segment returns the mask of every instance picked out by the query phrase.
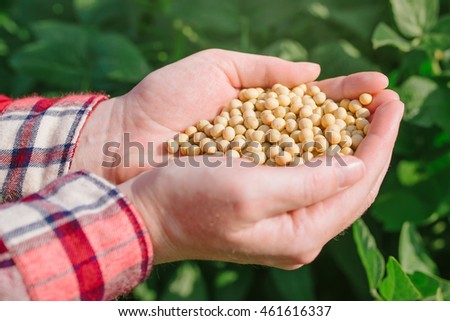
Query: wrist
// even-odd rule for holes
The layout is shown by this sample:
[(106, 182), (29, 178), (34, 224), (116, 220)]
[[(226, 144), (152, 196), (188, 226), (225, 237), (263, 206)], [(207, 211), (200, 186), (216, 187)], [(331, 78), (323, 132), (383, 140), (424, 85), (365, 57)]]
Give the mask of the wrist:
[(103, 150), (106, 143), (116, 141), (120, 141), (120, 134), (114, 134), (121, 132), (120, 124), (116, 119), (120, 119), (114, 114), (121, 113), (120, 104), (120, 98), (112, 98), (107, 100), (100, 102), (90, 114), (83, 127), (77, 142), (70, 169), (73, 171), (84, 170), (88, 171), (106, 179), (113, 183), (116, 183), (112, 167), (105, 166), (106, 157)]
[(161, 219), (162, 217), (166, 223), (170, 218), (170, 213), (166, 213), (165, 209), (160, 207), (157, 198), (152, 191), (157, 190), (158, 170), (154, 171), (148, 171), (117, 186), (117, 188), (127, 199), (133, 206), (140, 215), (148, 230), (153, 248), (153, 264), (157, 264), (175, 261), (182, 259), (177, 254), (176, 248), (170, 240), (170, 236)]

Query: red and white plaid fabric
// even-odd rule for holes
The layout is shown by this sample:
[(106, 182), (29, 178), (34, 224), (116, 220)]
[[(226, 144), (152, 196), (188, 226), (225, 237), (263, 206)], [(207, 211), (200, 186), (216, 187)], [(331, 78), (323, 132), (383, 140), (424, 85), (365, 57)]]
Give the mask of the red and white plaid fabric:
[(100, 95), (72, 95), (58, 99), (48, 99), (37, 97), (13, 100), (0, 95), (0, 201), (4, 203), (0, 208), (0, 299), (7, 300), (33, 299), (38, 300), (97, 300), (110, 299), (130, 290), (149, 275), (153, 254), (149, 236), (141, 217), (113, 185), (94, 175), (84, 172), (67, 174), (81, 129), (89, 114), (96, 105), (107, 97)]

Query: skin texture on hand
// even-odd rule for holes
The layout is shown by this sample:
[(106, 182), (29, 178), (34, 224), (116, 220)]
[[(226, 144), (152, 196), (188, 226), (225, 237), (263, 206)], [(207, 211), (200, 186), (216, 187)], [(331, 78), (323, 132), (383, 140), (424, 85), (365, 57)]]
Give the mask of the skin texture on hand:
[[(221, 166), (213, 168), (204, 165), (180, 167), (172, 163), (166, 167), (153, 169), (135, 177), (149, 168), (138, 168), (135, 157), (131, 167), (101, 168), (98, 152), (106, 141), (121, 141), (124, 133), (130, 133), (132, 140), (146, 144), (150, 140), (158, 147), (177, 132), (193, 124), (200, 119), (211, 119), (244, 87), (269, 87), (276, 83), (292, 86), (316, 80), (320, 70), (318, 65), (306, 63), (294, 63), (275, 58), (217, 50), (208, 50), (186, 58), (152, 73), (126, 95), (104, 102), (107, 108), (98, 107), (82, 134), (73, 167), (81, 166), (116, 183), (122, 183), (118, 188), (128, 196), (142, 214), (152, 237), (156, 264), (187, 259), (211, 259), (242, 263), (262, 264), (287, 269), (294, 269), (313, 260), (325, 244), (356, 220), (372, 204), (388, 168), (404, 107), (396, 93), (386, 89), (388, 79), (380, 73), (366, 72), (316, 82), (327, 96), (336, 100), (343, 98), (356, 98), (363, 92), (374, 93), (374, 101), (367, 107), (373, 112), (371, 129), (353, 157), (345, 157), (348, 166), (339, 165), (311, 167), (301, 166), (297, 168), (239, 167), (240, 160), (236, 160), (232, 168)], [(161, 147), (151, 155), (156, 158), (163, 152)], [(84, 143), (90, 141), (89, 148)]]
[[(318, 64), (300, 62), (296, 63), (273, 57), (254, 55), (214, 49), (210, 49), (193, 55), (151, 73), (126, 95), (108, 100), (100, 104), (90, 117), (83, 130), (74, 157), (71, 170), (85, 169), (118, 184), (127, 180), (150, 168), (147, 156), (149, 153), (156, 162), (161, 161), (164, 150), (163, 143), (174, 136), (176, 132), (181, 131), (201, 119), (212, 119), (219, 113), (222, 107), (228, 104), (230, 100), (236, 97), (240, 88), (249, 87), (269, 87), (276, 83), (281, 83), (287, 86), (291, 86), (314, 81), (321, 71)], [(320, 82), (333, 99), (338, 94), (351, 97), (364, 90), (375, 94), (387, 86), (387, 77), (378, 73), (361, 73), (342, 78), (336, 82)], [(124, 133), (130, 133), (130, 140), (141, 143), (145, 148), (152, 142), (153, 151), (144, 150), (144, 167), (139, 166), (138, 148), (129, 149), (130, 166), (124, 166), (123, 160), (119, 166), (110, 168), (100, 166), (104, 160), (111, 160), (103, 155), (102, 148), (106, 142), (119, 142), (124, 147)], [(118, 148), (117, 152), (124, 158), (124, 151)]]

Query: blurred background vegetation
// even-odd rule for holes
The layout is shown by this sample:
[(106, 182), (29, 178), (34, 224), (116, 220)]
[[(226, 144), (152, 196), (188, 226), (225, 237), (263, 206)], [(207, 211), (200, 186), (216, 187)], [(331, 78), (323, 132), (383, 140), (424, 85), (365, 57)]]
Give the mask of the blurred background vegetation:
[(314, 263), (295, 271), (284, 271), (257, 266), (246, 266), (217, 262), (186, 262), (157, 266), (149, 279), (123, 299), (154, 300), (210, 299), (215, 300), (285, 300), (450, 299), (450, 235), (449, 231), (450, 205), (450, 0), (227, 0), (221, 1), (197, 0), (1, 0), (0, 5), (0, 92), (15, 97), (37, 93), (50, 96), (83, 91), (105, 91), (113, 96), (125, 93), (151, 71), (200, 50), (215, 47), (277, 56), (290, 60), (309, 60), (322, 64), (321, 79), (366, 70), (380, 70), (390, 77), (390, 87), (399, 92), (406, 105), (406, 111), (390, 169), (377, 200), (361, 221), (329, 243)]

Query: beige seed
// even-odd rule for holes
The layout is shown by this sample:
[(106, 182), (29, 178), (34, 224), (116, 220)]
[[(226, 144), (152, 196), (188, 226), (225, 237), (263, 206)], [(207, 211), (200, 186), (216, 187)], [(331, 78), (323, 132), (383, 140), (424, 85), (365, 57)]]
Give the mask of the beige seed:
[(322, 117), (321, 121), (321, 125), (326, 128), (327, 127), (335, 123), (335, 117), (331, 114), (326, 114)]
[(259, 126), (258, 129), (259, 130), (264, 132), (265, 134), (270, 128), (270, 126), (264, 124), (264, 125)]
[(312, 122), (313, 126), (320, 126), (321, 122), (321, 118), (322, 118), (320, 115), (316, 114), (313, 113), (309, 118)]
[(197, 156), (201, 154), (201, 150), (199, 146), (195, 145), (192, 145), (188, 147), (187, 152), (187, 156)]
[(351, 147), (352, 143), (352, 138), (348, 135), (341, 135), (341, 140), (339, 144), (342, 147), (340, 148)]
[(212, 124), (208, 124), (203, 128), (203, 132), (208, 136), (212, 136), (210, 134), (210, 132), (213, 127), (213, 125)]
[(179, 147), (178, 143), (173, 139), (169, 139), (165, 144), (168, 152), (172, 154), (176, 153), (178, 151)]
[(357, 118), (355, 122), (357, 129), (362, 130), (363, 130), (366, 125), (369, 124), (368, 120), (364, 118)]
[(279, 103), (277, 99), (273, 98), (267, 98), (265, 102), (265, 108), (269, 110), (272, 110), (278, 107), (279, 107)]
[(344, 108), (347, 109), (348, 109), (348, 108), (350, 101), (349, 99), (342, 99), (339, 104), (339, 106)]
[(357, 118), (369, 118), (370, 116), (370, 111), (366, 108), (361, 108), (357, 110), (355, 114)]
[(246, 131), (247, 130), (245, 126), (241, 125), (238, 125), (234, 127), (235, 133), (237, 135), (244, 135)]
[(264, 111), (265, 109), (265, 101), (261, 99), (260, 99), (256, 101), (255, 105), (255, 109), (259, 111)]
[(356, 113), (356, 111), (360, 109), (361, 107), (362, 109), (362, 106), (360, 102), (358, 101), (360, 100), (354, 100), (350, 101), (350, 102), (348, 106), (349, 111), (353, 112), (351, 113)]
[(178, 133), (175, 137), (175, 141), (180, 144), (181, 143), (190, 141), (189, 140), (189, 136), (184, 133)]
[(293, 93), (299, 97), (303, 97), (304, 94), (304, 90), (299, 86), (295, 87), (292, 90)]
[(346, 128), (347, 126), (347, 125), (344, 120), (340, 119), (336, 119), (335, 121), (335, 125), (337, 125), (341, 130)]
[(326, 114), (329, 113), (333, 113), (339, 108), (337, 104), (333, 102), (330, 102), (325, 105), (324, 105), (323, 109)]
[(270, 130), (266, 132), (266, 141), (273, 143), (277, 143), (280, 139), (281, 137), (281, 133), (276, 129), (270, 129)]
[(214, 125), (210, 132), (210, 134), (213, 138), (217, 138), (221, 136), (222, 136), (223, 130), (224, 132), (225, 126), (223, 124), (217, 123), (219, 124)]
[(284, 117), (284, 118), (286, 121), (290, 119), (294, 120), (295, 122), (297, 118), (297, 116), (292, 112), (287, 112), (285, 116)]
[(257, 118), (255, 117), (248, 117), (244, 119), (244, 125), (249, 129), (254, 129), (258, 128), (259, 124), (259, 122)]
[(226, 125), (227, 127), (228, 121), (225, 117), (220, 116), (216, 116), (218, 117), (215, 117), (214, 121), (214, 125), (220, 124), (224, 126), (225, 127)]
[(363, 130), (361, 130), (357, 129), (357, 130), (352, 131), (351, 136), (356, 135), (364, 136)]
[(367, 93), (364, 93), (359, 96), (359, 102), (363, 105), (365, 106), (370, 104), (371, 103), (373, 99), (372, 95), (371, 95)]
[(321, 92), (319, 87), (314, 85), (308, 87), (306, 93), (311, 96), (313, 96), (319, 93), (320, 92)]
[(338, 145), (331, 145), (326, 149), (326, 153), (324, 153), (328, 156), (334, 156), (338, 154), (341, 150), (340, 146)]
[(285, 127), (286, 125), (286, 121), (282, 118), (276, 118), (272, 121), (271, 126), (272, 128), (278, 130), (278, 131), (282, 131)]
[(243, 113), (246, 111), (251, 110), (249, 111), (254, 111), (255, 107), (255, 105), (250, 101), (248, 101), (244, 103), (241, 107), (242, 108), (240, 108)]
[(224, 139), (222, 140), (217, 142), (217, 148), (220, 152), (224, 152), (224, 153), (229, 149), (230, 143), (230, 142)]
[(322, 107), (318, 107), (313, 110), (313, 114), (316, 114), (320, 116), (321, 117), (324, 115), (324, 111)]
[(206, 143), (205, 143), (203, 147), (200, 147), (203, 152), (203, 153), (208, 154), (215, 154), (217, 151), (217, 146), (216, 142), (211, 141)]
[(239, 151), (243, 149), (244, 149), (245, 145), (246, 145), (246, 141), (244, 139), (240, 138), (236, 138), (230, 143), (229, 148), (231, 149)]
[(250, 88), (244, 91), (244, 97), (248, 100), (257, 98), (259, 95), (260, 94), (257, 89), (253, 88)]
[(341, 136), (339, 132), (337, 131), (332, 130), (328, 131), (325, 131), (325, 135), (326, 139), (330, 142), (330, 144), (334, 145), (339, 143), (341, 139)]
[(298, 155), (300, 152), (300, 147), (296, 144), (294, 144), (290, 146), (286, 146), (284, 149), (284, 151), (288, 152), (292, 156)]
[(302, 145), (303, 151), (308, 152), (313, 152), (313, 151), (315, 147), (315, 140), (314, 142), (313, 138), (302, 143)]
[(317, 92), (319, 93), (316, 93), (313, 97), (314, 100), (317, 105), (321, 105), (325, 102), (326, 98), (326, 94), (322, 92)]
[(254, 141), (262, 143), (265, 139), (265, 132), (261, 130), (255, 130), (251, 135), (251, 140)]
[(300, 137), (299, 137), (301, 132), (300, 130), (297, 130), (293, 131), (290, 135), (291, 139), (292, 137), (296, 143), (299, 143), (300, 141)]
[(255, 141), (251, 141), (251, 142), (247, 144), (246, 151), (252, 153), (256, 153), (262, 151), (262, 147), (261, 143)]
[(319, 127), (314, 126), (312, 129), (314, 136), (318, 135), (322, 135), (322, 133), (323, 133), (321, 128)]
[(295, 103), (290, 106), (290, 111), (297, 115), (297, 113), (298, 115), (301, 109), (304, 105), (303, 105), (302, 101), (296, 101)]
[(287, 121), (286, 119), (285, 125), (286, 131), (290, 134), (298, 128), (298, 126), (297, 122), (293, 119), (288, 119)]
[(255, 111), (251, 110), (245, 110), (243, 113), (242, 117), (245, 119), (246, 118), (251, 117), (255, 117), (256, 119), (256, 115)]
[(277, 118), (282, 118), (286, 115), (286, 111), (284, 107), (278, 107), (273, 110), (273, 115)]
[(247, 129), (247, 132), (246, 130), (244, 137), (245, 135), (246, 140), (251, 140), (251, 137), (254, 131), (255, 133), (255, 130), (253, 129)]
[(230, 118), (230, 116), (229, 112), (225, 111), (224, 111), (219, 115), (222, 117), (224, 117), (228, 122)]
[(353, 155), (354, 153), (353, 149), (349, 147), (345, 147), (341, 149), (340, 153), (346, 155)]
[(367, 135), (369, 131), (370, 127), (370, 123), (366, 125), (363, 130), (364, 134)]
[(240, 158), (240, 155), (238, 151), (234, 149), (233, 149), (226, 151), (226, 153), (225, 154), (227, 158)]
[(277, 97), (277, 101), (278, 100), (280, 106), (289, 106), (291, 101), (290, 97), (289, 96), (285, 94), (282, 94)]
[(199, 131), (203, 131), (204, 127), (209, 124), (211, 123), (207, 120), (203, 119), (199, 121), (196, 124), (197, 130)]
[(333, 113), (336, 119), (338, 119), (345, 120), (347, 117), (347, 113), (346, 109), (342, 107), (338, 107)]
[(275, 161), (278, 166), (285, 166), (290, 162), (292, 161), (292, 155), (289, 153), (285, 151), (281, 151), (279, 155), (275, 156)]
[(193, 135), (192, 139), (194, 143), (199, 144), (202, 139), (206, 138), (206, 134), (203, 132), (197, 132)]
[(271, 145), (268, 151), (268, 155), (267, 156), (272, 159), (276, 159), (274, 158), (282, 152), (282, 151), (281, 147), (278, 145)]
[(346, 122), (347, 126), (349, 126), (355, 124), (355, 119), (352, 115), (348, 115), (345, 119), (344, 121)]
[(313, 153), (312, 153), (308, 151), (306, 152), (304, 152), (302, 156), (303, 159), (305, 163), (310, 162), (314, 157)]
[(236, 108), (240, 108), (242, 106), (242, 102), (238, 99), (232, 99), (229, 105), (230, 108), (232, 109)]
[(179, 148), (181, 155), (186, 156), (188, 155), (188, 150), (191, 146), (192, 145), (188, 142), (182, 142), (179, 146)]
[(305, 128), (301, 130), (299, 137), (300, 142), (305, 142), (313, 139), (314, 135), (314, 134), (311, 128)]
[(242, 111), (241, 113), (240, 109), (232, 109), (229, 113), (230, 115), (230, 119), (235, 116), (242, 116)]
[(303, 118), (298, 121), (298, 125), (299, 129), (311, 128), (313, 127), (313, 123), (311, 119), (305, 118)]
[(240, 125), (244, 123), (244, 118), (242, 116), (236, 115), (238, 116), (232, 116), (229, 122), (229, 125), (233, 127), (238, 126), (236, 125)]
[(206, 144), (212, 142), (214, 142), (215, 145), (215, 143), (211, 138), (205, 137), (207, 138), (203, 138), (199, 143), (199, 146), (201, 149), (203, 151)]
[(225, 140), (229, 141), (232, 141), (234, 138), (236, 134), (234, 128), (229, 126), (227, 126), (224, 130), (222, 134), (222, 136)]
[(305, 107), (302, 107), (299, 113), (300, 117), (305, 118), (306, 118), (312, 115), (313, 112), (311, 106), (307, 105), (303, 106)]
[(355, 151), (357, 149), (363, 139), (363, 136), (358, 134), (352, 136), (352, 147)]
[(318, 135), (314, 137), (314, 147), (318, 153), (324, 153), (329, 146), (329, 144), (327, 140), (324, 136), (320, 135)]
[(190, 126), (185, 130), (185, 134), (189, 136), (190, 137), (191, 137), (198, 131), (196, 127), (194, 126)]

